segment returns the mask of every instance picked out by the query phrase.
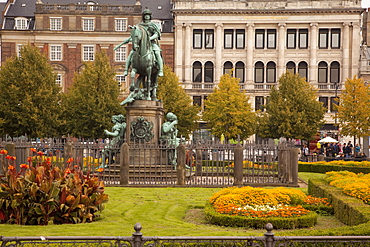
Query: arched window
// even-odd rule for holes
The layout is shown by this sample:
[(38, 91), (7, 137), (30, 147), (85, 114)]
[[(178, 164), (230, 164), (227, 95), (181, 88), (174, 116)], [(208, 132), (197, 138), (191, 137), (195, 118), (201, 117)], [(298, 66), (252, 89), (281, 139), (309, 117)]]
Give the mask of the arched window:
[(318, 83), (327, 83), (328, 67), (327, 63), (323, 61), (319, 63), (318, 68)]
[(336, 83), (340, 82), (340, 65), (339, 63), (335, 61), (336, 62), (332, 62), (330, 66), (330, 82), (332, 83)]
[(202, 66), (200, 62), (197, 61), (193, 63), (193, 82), (202, 82)]
[(269, 83), (275, 83), (276, 81), (276, 64), (273, 62), (269, 62), (267, 63), (266, 76), (266, 82)]
[(256, 63), (255, 64), (255, 83), (263, 83), (264, 81), (264, 64), (262, 62), (258, 62)]
[(303, 78), (306, 78), (306, 81), (308, 81), (308, 64), (305, 62), (300, 62), (298, 66), (298, 71), (299, 75)]
[(239, 61), (239, 62), (236, 63), (235, 70), (235, 77), (240, 79), (240, 83), (243, 83), (245, 79), (244, 77), (245, 71), (244, 63)]
[(224, 63), (224, 67), (223, 74), (229, 74), (232, 68), (233, 68), (233, 64), (230, 62), (228, 61)]
[(288, 62), (286, 66), (286, 70), (293, 74), (296, 74), (296, 66), (294, 62), (290, 61), (291, 62)]
[(214, 80), (214, 66), (212, 62), (209, 61), (205, 63), (204, 74), (205, 74), (204, 81), (205, 82), (213, 82)]

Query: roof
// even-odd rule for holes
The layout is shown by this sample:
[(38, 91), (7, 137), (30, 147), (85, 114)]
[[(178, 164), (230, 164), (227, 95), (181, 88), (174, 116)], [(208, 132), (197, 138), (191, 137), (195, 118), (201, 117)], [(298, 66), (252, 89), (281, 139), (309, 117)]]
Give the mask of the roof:
[[(171, 9), (172, 5), (171, 0), (140, 0), (143, 10), (147, 7), (153, 12), (152, 18), (155, 19), (165, 20), (168, 19), (172, 19)], [(9, 9), (5, 15), (7, 17), (34, 17), (34, 13), (36, 8), (36, 0), (14, 0), (14, 4), (10, 4)], [(88, 2), (94, 2), (97, 4), (122, 5), (135, 5), (137, 1), (135, 0), (40, 0), (46, 4), (68, 4), (72, 3), (79, 4), (85, 4)], [(0, 6), (2, 11), (3, 7), (4, 9), (5, 4)]]

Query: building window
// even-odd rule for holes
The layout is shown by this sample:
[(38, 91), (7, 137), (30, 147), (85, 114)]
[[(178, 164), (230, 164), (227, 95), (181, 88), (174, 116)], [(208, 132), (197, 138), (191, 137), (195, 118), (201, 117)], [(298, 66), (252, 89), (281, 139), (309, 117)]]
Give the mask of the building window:
[(62, 59), (62, 46), (60, 45), (50, 45), (50, 60), (53, 61), (61, 61)]
[(126, 60), (126, 47), (121, 46), (121, 47), (116, 50), (115, 53), (115, 61), (118, 62), (125, 62)]
[(305, 62), (300, 62), (298, 65), (298, 71), (299, 75), (303, 78), (306, 78), (306, 81), (308, 81), (308, 64)]
[(339, 83), (340, 81), (340, 66), (338, 62), (332, 62), (330, 66), (330, 82), (333, 83)]
[(327, 110), (328, 112), (328, 97), (319, 97), (319, 101), (323, 103), (323, 105)]
[(240, 79), (239, 83), (243, 83), (245, 79), (244, 77), (245, 71), (244, 63), (242, 62), (237, 62), (235, 68), (235, 77)]
[(193, 96), (193, 105), (201, 106), (202, 104), (202, 97), (200, 96)]
[(122, 88), (125, 84), (125, 76), (121, 75), (116, 75), (116, 79), (119, 90), (120, 91), (122, 91)]
[(94, 46), (89, 46), (91, 45), (87, 46), (88, 45), (84, 46), (83, 47), (83, 61), (93, 61), (94, 59)]
[(56, 83), (61, 89), (62, 87), (62, 75), (61, 74), (57, 74), (56, 79)]
[(21, 57), (21, 52), (23, 45), (24, 44), (18, 44), (17, 47), (17, 51), (16, 52), (18, 57)]
[(94, 20), (95, 22), (94, 18), (84, 18), (82, 19), (83, 27), (83, 31), (94, 31)]
[(245, 47), (245, 30), (243, 29), (237, 29), (236, 32), (236, 49), (244, 49)]
[(291, 62), (288, 62), (286, 66), (286, 70), (291, 73), (294, 74), (296, 73), (296, 66), (294, 62), (290, 61)]
[(318, 83), (327, 83), (328, 67), (326, 62), (320, 62), (318, 68)]
[(274, 29), (268, 29), (267, 32), (267, 48), (270, 49), (276, 49), (276, 30)]
[(265, 31), (262, 29), (256, 29), (255, 36), (255, 48), (258, 49), (263, 49), (264, 47), (264, 37)]
[(287, 32), (287, 49), (295, 49), (296, 47), (296, 29), (288, 29)]
[(266, 77), (266, 82), (269, 83), (275, 83), (276, 81), (276, 64), (273, 62), (269, 62), (267, 63), (266, 74), (267, 74)]
[(223, 74), (229, 74), (233, 68), (233, 64), (232, 63), (228, 61), (229, 62), (226, 62), (224, 63)]
[(214, 47), (214, 30), (212, 29), (206, 29), (205, 32), (205, 48), (208, 49), (213, 49)]
[(20, 30), (24, 30), (28, 29), (29, 20), (26, 18), (15, 18), (15, 29)]
[(319, 48), (322, 49), (327, 49), (328, 47), (328, 36), (329, 30), (327, 29), (319, 29)]
[(200, 62), (194, 62), (193, 65), (193, 82), (202, 82), (202, 66)]
[(202, 47), (202, 30), (200, 29), (194, 29), (193, 32), (193, 48), (196, 49), (201, 49)]
[(233, 47), (233, 30), (231, 29), (225, 29), (224, 32), (224, 48), (227, 49), (232, 49)]
[(307, 49), (308, 47), (308, 29), (299, 29), (299, 48), (302, 49)]
[(115, 27), (116, 31), (127, 31), (127, 19), (125, 18), (116, 18), (115, 21)]
[(339, 49), (340, 47), (340, 31), (342, 30), (338, 29), (331, 29), (331, 48), (335, 49)]
[(262, 96), (256, 96), (255, 99), (255, 111), (259, 110), (263, 111), (264, 107), (264, 97)]
[(255, 83), (263, 83), (264, 81), (264, 64), (261, 62), (257, 62), (255, 65)]
[(204, 72), (204, 82), (213, 82), (214, 80), (213, 76), (214, 72), (213, 74), (214, 67), (213, 63), (208, 61), (208, 62), (205, 63)]
[(58, 17), (60, 18), (56, 18), (52, 17), (50, 19), (50, 30), (58, 31), (62, 30), (62, 18)]

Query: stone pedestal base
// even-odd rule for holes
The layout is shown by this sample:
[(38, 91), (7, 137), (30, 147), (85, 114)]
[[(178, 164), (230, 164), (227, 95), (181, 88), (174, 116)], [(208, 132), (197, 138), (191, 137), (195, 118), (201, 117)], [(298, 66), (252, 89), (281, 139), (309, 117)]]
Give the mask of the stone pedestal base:
[(129, 145), (136, 143), (158, 144), (161, 131), (161, 127), (164, 117), (164, 113), (163, 104), (158, 101), (136, 100), (125, 107), (126, 111), (126, 138)]

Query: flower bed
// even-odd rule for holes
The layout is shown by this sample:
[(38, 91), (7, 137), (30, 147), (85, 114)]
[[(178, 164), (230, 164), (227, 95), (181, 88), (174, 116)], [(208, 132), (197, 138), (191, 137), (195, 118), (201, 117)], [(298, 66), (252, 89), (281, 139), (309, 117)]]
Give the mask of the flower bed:
[(340, 172), (330, 172), (326, 173), (325, 180), (332, 186), (339, 188), (347, 195), (357, 198), (361, 200), (366, 204), (370, 204), (370, 174), (356, 174), (352, 172), (346, 171), (342, 171)]
[(296, 189), (282, 188), (267, 189), (261, 188), (255, 188), (247, 186), (240, 188), (233, 187), (224, 189), (214, 194), (210, 199), (206, 207), (206, 214), (209, 221), (214, 224), (229, 226), (235, 226), (264, 227), (265, 223), (274, 221), (274, 227), (279, 228), (289, 228), (310, 227), (316, 224), (317, 218), (317, 214), (303, 207), (306, 205), (311, 205), (311, 209), (315, 210), (315, 207), (330, 207), (326, 200), (315, 198), (308, 196), (301, 191)]
[(43, 157), (43, 153), (32, 150), (33, 156), (28, 158), (28, 164), (21, 164), (19, 172), (15, 169), (15, 163), (16, 157), (8, 155), (6, 150), (0, 150), (0, 158), (3, 162), (2, 166), (6, 169), (5, 176), (0, 179), (0, 223), (4, 223), (26, 225), (46, 225), (50, 223), (56, 224), (71, 223), (79, 223), (92, 222), (98, 216), (97, 212), (103, 210), (104, 203), (108, 201), (108, 195), (104, 193), (104, 183), (94, 176), (90, 175), (89, 171), (85, 175), (79, 165), (74, 165), (74, 161), (72, 158), (68, 159), (65, 167), (57, 164), (52, 164), (52, 159)]

